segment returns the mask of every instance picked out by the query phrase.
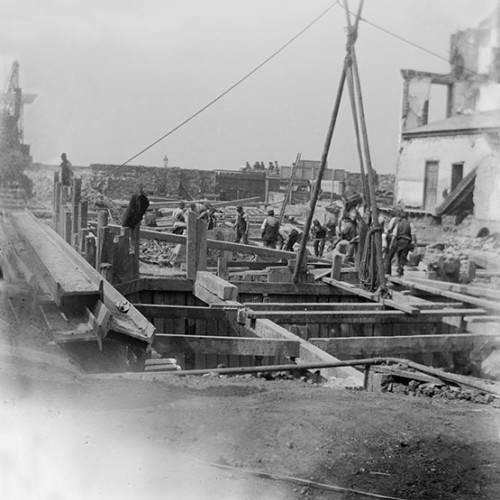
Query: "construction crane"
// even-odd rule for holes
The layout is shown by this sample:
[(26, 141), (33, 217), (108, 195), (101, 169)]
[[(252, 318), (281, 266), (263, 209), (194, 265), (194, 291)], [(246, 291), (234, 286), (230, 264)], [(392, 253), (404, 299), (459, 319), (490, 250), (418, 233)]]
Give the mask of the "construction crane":
[(29, 146), (24, 144), (23, 111), (24, 105), (33, 103), (36, 97), (34, 94), (23, 94), (20, 85), (20, 77), (19, 62), (14, 61), (5, 88), (4, 93), (0, 94), (0, 125), (1, 129), (0, 140), (0, 149), (19, 150), (24, 154), (29, 155)]

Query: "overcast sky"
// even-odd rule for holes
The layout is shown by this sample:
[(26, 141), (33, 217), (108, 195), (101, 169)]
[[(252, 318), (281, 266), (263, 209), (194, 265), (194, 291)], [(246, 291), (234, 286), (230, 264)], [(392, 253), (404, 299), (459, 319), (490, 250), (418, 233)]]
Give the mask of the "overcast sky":
[[(21, 64), (21, 85), (25, 93), (38, 93), (37, 101), (25, 108), (25, 141), (31, 145), (34, 161), (57, 164), (63, 150), (74, 165), (97, 163), (121, 164), (188, 118), (266, 59), (332, 4), (330, 0), (7, 0), (0, 0), (0, 75), (5, 83), (13, 60)], [(247, 161), (275, 161), (289, 165), (300, 151), (303, 159), (320, 159), (345, 54), (345, 15), (337, 5), (307, 31), (251, 77), (195, 119), (130, 163), (160, 167), (166, 154), (172, 167), (207, 169), (237, 169)], [(381, 173), (393, 172), (397, 155), (401, 92), (400, 68), (448, 73), (449, 64), (361, 22), (357, 47), (374, 168)], [(473, 27), (494, 9), (495, 0), (365, 0), (364, 18), (447, 58), (450, 34), (461, 28)], [(358, 171), (351, 113), (345, 92), (329, 157), (329, 166)], [(431, 106), (431, 117), (445, 112)], [(358, 4), (351, 0), (353, 11)]]

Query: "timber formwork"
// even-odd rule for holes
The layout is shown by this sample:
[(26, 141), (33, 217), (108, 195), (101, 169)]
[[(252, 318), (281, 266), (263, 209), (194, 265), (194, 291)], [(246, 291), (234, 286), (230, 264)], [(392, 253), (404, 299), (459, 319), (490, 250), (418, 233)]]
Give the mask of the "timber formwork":
[[(18, 211), (5, 218), (3, 256), (24, 275), (27, 282), (37, 282), (47, 298), (41, 309), (59, 342), (121, 340), (132, 344), (138, 340), (145, 344), (146, 357), (174, 359), (180, 369), (204, 369), (288, 364), (333, 364), (339, 360), (353, 360), (377, 356), (405, 358), (425, 365), (481, 375), (481, 361), (498, 343), (498, 292), (477, 287), (466, 287), (412, 278), (390, 280), (391, 297), (381, 298), (356, 286), (356, 270), (343, 267), (341, 256), (335, 254), (332, 261), (308, 257), (301, 272), (301, 282), (294, 283), (292, 277), (296, 257), (295, 253), (207, 238), (205, 223), (189, 213), (187, 234), (183, 236), (137, 228), (134, 234), (109, 223), (101, 211), (97, 221), (89, 221), (78, 195), (78, 185), (68, 192), (56, 183), (54, 224), (59, 234), (37, 220), (27, 211)], [(185, 274), (176, 278), (144, 277), (139, 274), (139, 238), (170, 242), (185, 247)], [(321, 369), (321, 376), (349, 378), (360, 385), (364, 376), (360, 371), (350, 366)], [(208, 249), (219, 251), (215, 265), (207, 259)], [(255, 261), (238, 260), (242, 254), (253, 254)], [(128, 311), (120, 311), (118, 305), (127, 299)]]

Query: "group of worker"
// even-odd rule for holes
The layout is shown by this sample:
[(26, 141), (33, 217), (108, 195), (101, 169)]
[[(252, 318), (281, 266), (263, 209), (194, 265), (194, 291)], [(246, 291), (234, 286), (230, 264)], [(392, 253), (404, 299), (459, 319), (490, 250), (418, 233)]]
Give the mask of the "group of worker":
[[(370, 222), (369, 211), (364, 210), (361, 201), (356, 199), (354, 203), (329, 208), (323, 224), (317, 219), (313, 220), (310, 232), (315, 257), (322, 257), (327, 243), (329, 243), (328, 250), (333, 250), (340, 241), (347, 244), (346, 262), (359, 262), (359, 249)], [(382, 231), (382, 248), (385, 275), (391, 275), (392, 260), (397, 259), (397, 275), (402, 277), (409, 252), (416, 243), (406, 211), (398, 206), (391, 211), (391, 218), (386, 227), (384, 218), (379, 218), (379, 225)], [(303, 238), (303, 233), (291, 217), (288, 223), (281, 224), (273, 209), (269, 209), (260, 227), (261, 238), (265, 247), (293, 252), (296, 244)], [(194, 213), (198, 219), (207, 221), (207, 229), (216, 228), (216, 210), (209, 202), (201, 203), (192, 203), (187, 207), (185, 201), (180, 201), (177, 208), (172, 212), (174, 234), (183, 234), (186, 230), (188, 213)], [(132, 196), (123, 218), (123, 226), (134, 228), (144, 216), (149, 206), (149, 201), (140, 185), (138, 192)], [(233, 226), (235, 233), (235, 242), (249, 245), (250, 220), (240, 204), (236, 209), (236, 218)]]
[[(313, 220), (310, 232), (315, 257), (323, 257), (325, 248), (331, 252), (340, 241), (347, 243), (346, 261), (355, 263), (360, 243), (360, 235), (369, 223), (369, 216), (367, 212), (362, 215), (361, 199), (356, 199), (352, 205), (329, 207), (323, 224), (317, 218)], [(392, 216), (386, 227), (384, 218), (378, 219), (383, 234), (382, 241), (384, 268), (385, 274), (391, 275), (391, 262), (397, 258), (397, 275), (402, 276), (408, 255), (415, 242), (408, 219), (408, 214), (403, 209), (396, 207), (392, 210)], [(302, 239), (303, 233), (296, 224), (293, 217), (286, 223), (281, 223), (273, 209), (269, 209), (260, 227), (261, 238), (265, 247), (294, 252), (296, 244)], [(199, 219), (207, 219), (208, 229), (212, 229), (216, 226), (215, 209), (208, 204), (200, 204), (192, 203), (187, 209), (184, 202), (180, 202), (178, 207), (173, 211), (173, 234), (183, 234), (186, 228), (186, 218), (188, 212), (196, 213)], [(236, 209), (236, 218), (233, 226), (235, 233), (235, 242), (249, 245), (249, 237), (250, 221), (243, 207), (239, 205)]]
[(184, 201), (180, 201), (177, 208), (172, 212), (173, 224), (173, 228), (172, 232), (175, 234), (184, 234), (187, 227), (187, 218), (189, 213), (196, 214), (196, 217), (201, 220), (206, 220), (207, 224), (207, 229), (214, 229), (216, 225), (216, 215), (217, 211), (209, 202), (199, 203), (193, 202), (187, 208)]

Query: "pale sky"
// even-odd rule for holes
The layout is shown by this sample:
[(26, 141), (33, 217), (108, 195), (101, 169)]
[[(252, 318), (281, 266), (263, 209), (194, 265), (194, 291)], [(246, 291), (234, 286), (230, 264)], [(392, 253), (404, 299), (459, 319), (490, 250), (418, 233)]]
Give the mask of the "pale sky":
[[(334, 2), (328, 0), (18, 0), (0, 0), (0, 76), (5, 83), (13, 60), (19, 60), (23, 92), (39, 94), (35, 102), (25, 108), (25, 142), (31, 145), (34, 162), (58, 164), (63, 150), (74, 165), (82, 166), (94, 163), (121, 164), (188, 118), (266, 59)], [(300, 151), (303, 159), (320, 159), (345, 54), (345, 14), (337, 5), (302, 36), (232, 92), (163, 141), (130, 163), (160, 167), (166, 154), (171, 166), (204, 169), (237, 169), (247, 161), (275, 161), (288, 166)], [(401, 68), (448, 73), (449, 64), (361, 22), (357, 48), (374, 169), (381, 173), (394, 172), (397, 155), (401, 94)], [(475, 26), (493, 10), (496, 0), (365, 0), (364, 18), (447, 58), (451, 32)], [(329, 157), (330, 167), (359, 171), (351, 114), (346, 88)], [(431, 108), (431, 116), (445, 111)], [(350, 1), (351, 10), (355, 10), (358, 2)]]

